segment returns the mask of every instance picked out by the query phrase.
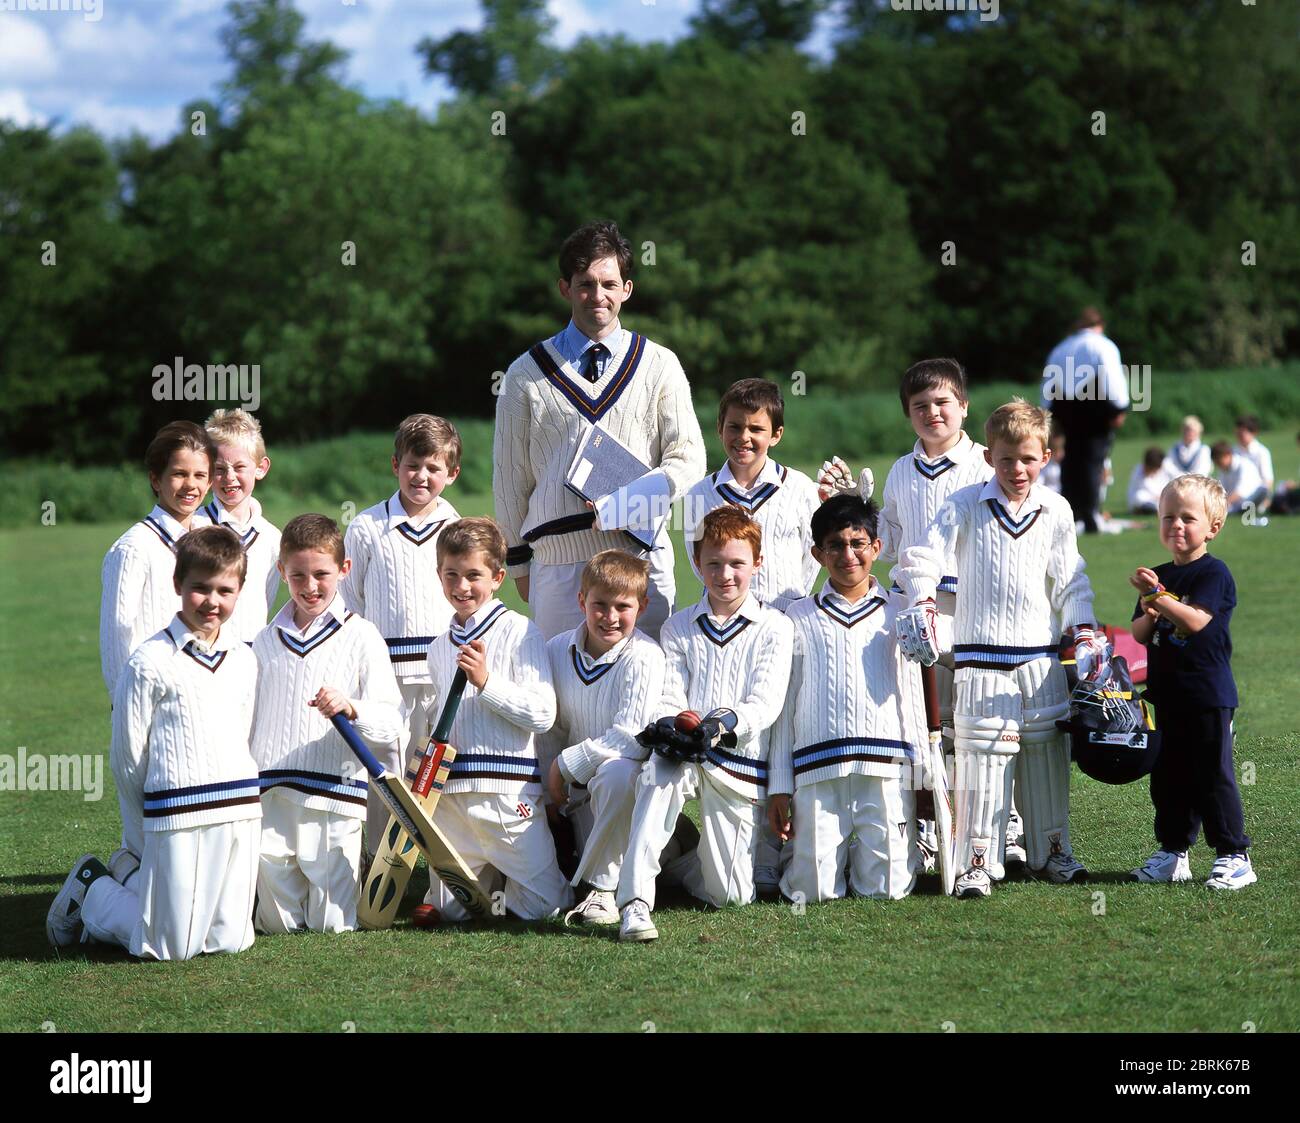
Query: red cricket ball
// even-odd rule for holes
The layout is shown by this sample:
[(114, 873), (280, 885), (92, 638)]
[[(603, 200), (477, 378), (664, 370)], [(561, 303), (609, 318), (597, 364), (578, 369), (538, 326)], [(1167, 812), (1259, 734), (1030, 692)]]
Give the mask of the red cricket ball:
[(684, 733), (689, 733), (696, 729), (701, 723), (702, 719), (700, 714), (689, 709), (678, 714), (674, 723), (677, 730)]
[(423, 929), (433, 929), (441, 924), (441, 914), (435, 906), (427, 903), (421, 903), (412, 910), (411, 919), (413, 926)]

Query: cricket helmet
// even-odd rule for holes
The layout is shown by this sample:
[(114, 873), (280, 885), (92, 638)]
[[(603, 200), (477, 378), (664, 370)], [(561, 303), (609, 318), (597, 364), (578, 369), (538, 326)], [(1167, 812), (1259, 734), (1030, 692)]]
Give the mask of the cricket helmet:
[(1154, 716), (1148, 704), (1134, 692), (1126, 658), (1114, 656), (1103, 680), (1079, 680), (1072, 691), (1069, 718), (1057, 724), (1070, 735), (1072, 757), (1086, 775), (1108, 784), (1128, 784), (1150, 773), (1160, 753), (1160, 733), (1155, 727)]

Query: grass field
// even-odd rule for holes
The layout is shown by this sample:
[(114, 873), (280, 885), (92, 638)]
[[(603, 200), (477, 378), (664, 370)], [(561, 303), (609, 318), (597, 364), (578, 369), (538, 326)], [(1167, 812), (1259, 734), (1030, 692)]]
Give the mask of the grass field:
[[(1003, 885), (985, 902), (957, 902), (940, 897), (931, 878), (903, 902), (846, 901), (798, 911), (775, 903), (714, 912), (662, 901), (657, 944), (632, 947), (548, 924), (425, 933), (401, 926), (388, 932), (260, 938), (247, 953), (176, 964), (142, 964), (107, 948), (57, 957), (44, 940), (44, 912), (74, 859), (87, 849), (105, 855), (118, 843), (118, 809), (107, 764), (108, 708), (98, 664), (99, 565), (123, 525), (60, 525), (0, 531), (0, 753), (97, 754), (105, 758), (103, 798), (87, 802), (80, 792), (0, 791), (0, 960), (0, 1030), (36, 1030), (45, 1022), (62, 1031), (307, 1030), (939, 1030), (946, 1021), (956, 1030), (1225, 1031), (1290, 1031), (1300, 1027), (1300, 917), (1294, 897), (1300, 874), (1300, 736), (1293, 709), (1300, 520), (1275, 518), (1267, 529), (1231, 523), (1213, 550), (1234, 570), (1241, 602), (1232, 621), (1239, 692), (1237, 763), (1260, 883), (1238, 894), (1214, 894), (1200, 886), (1213, 857), (1203, 843), (1192, 855), (1197, 882), (1168, 888), (1125, 884), (1123, 875), (1153, 849), (1146, 783), (1110, 789), (1073, 773), (1072, 834), (1094, 877), (1087, 886)], [(1127, 623), (1133, 601), (1124, 576), (1137, 564), (1164, 560), (1151, 529), (1083, 543), (1102, 620)], [(1119, 444), (1114, 464), (1119, 496), (1144, 440)], [(1266, 434), (1282, 475), (1290, 475), (1292, 433)], [(465, 514), (488, 511), (491, 498), (455, 489), (447, 494)], [(679, 602), (697, 590), (679, 546)], [(295, 512), (267, 488), (267, 514), (279, 523)], [(887, 462), (874, 465), (882, 485)]]

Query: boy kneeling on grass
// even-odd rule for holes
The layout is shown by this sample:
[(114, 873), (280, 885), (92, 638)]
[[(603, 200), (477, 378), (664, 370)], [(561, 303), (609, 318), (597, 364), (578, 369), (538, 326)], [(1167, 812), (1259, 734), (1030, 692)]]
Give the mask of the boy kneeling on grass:
[[(254, 942), (253, 907), (258, 865), (261, 810), (258, 770), (249, 749), (257, 675), (256, 656), (224, 626), (234, 610), (246, 574), (246, 557), (238, 536), (226, 528), (209, 526), (189, 532), (176, 544), (175, 588), (182, 604), (174, 620), (136, 648), (116, 682), (110, 759), (122, 812), (124, 849), (114, 856), (113, 873), (91, 853), (79, 859), (48, 912), (46, 930), (51, 943), (60, 948), (91, 939), (125, 946), (133, 956), (163, 960), (188, 959), (203, 953), (243, 951)], [(122, 869), (121, 856), (140, 855), (139, 869)]]
[(856, 495), (839, 495), (827, 500), (812, 517), (813, 553), (829, 574), (822, 592), (794, 603), (788, 614), (794, 626), (794, 653), (788, 693), (773, 734), (769, 810), (772, 829), (783, 839), (793, 838), (793, 856), (782, 878), (781, 891), (791, 900), (822, 901), (850, 895), (897, 900), (912, 892), (922, 860), (915, 844), (915, 798), (912, 767), (926, 735), (918, 672), (904, 659), (895, 634), (895, 619), (907, 605), (900, 593), (886, 591), (870, 573), (881, 548), (876, 508)]
[(715, 906), (751, 903), (755, 898), (755, 859), (767, 790), (768, 731), (779, 714), (789, 679), (793, 631), (788, 617), (760, 603), (750, 590), (752, 574), (761, 562), (761, 529), (737, 507), (723, 506), (706, 515), (693, 548), (707, 590), (698, 603), (669, 617), (660, 636), (665, 659), (664, 691), (659, 707), (660, 715), (676, 715), (688, 710), (704, 716), (699, 725), (707, 757), (698, 765), (651, 754), (639, 775), (630, 835), (618, 882), (617, 901), (621, 915), (620, 940), (638, 942), (657, 939), (658, 931), (651, 917), (655, 896), (655, 880), (685, 801), (699, 794), (701, 823), (698, 859), (685, 875), (685, 887), (695, 896)]

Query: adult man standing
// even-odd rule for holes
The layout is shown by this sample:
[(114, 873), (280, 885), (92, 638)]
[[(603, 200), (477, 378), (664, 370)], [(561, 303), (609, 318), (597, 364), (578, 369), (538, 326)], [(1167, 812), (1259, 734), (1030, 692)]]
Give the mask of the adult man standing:
[(1081, 521), (1085, 534), (1098, 531), (1098, 511), (1106, 458), (1113, 442), (1114, 430), (1122, 424), (1130, 405), (1126, 374), (1121, 364), (1118, 346), (1105, 335), (1104, 319), (1095, 307), (1085, 307), (1080, 313), (1071, 334), (1053, 349), (1044, 368), (1042, 406), (1051, 410), (1055, 425), (1065, 438), (1064, 459), (1061, 468), (1061, 493), (1070, 503), (1077, 523)]
[[(620, 310), (633, 290), (631, 246), (612, 221), (584, 225), (567, 238), (559, 254), (559, 292), (571, 305), (572, 317), (565, 329), (516, 358), (506, 373), (496, 408), (493, 490), (497, 517), (508, 543), (507, 569), (547, 639), (576, 626), (584, 619), (577, 602), (582, 566), (602, 549), (617, 548), (644, 555), (624, 529), (645, 527), (647, 511), (666, 515), (669, 504), (705, 474), (705, 450), (685, 373), (673, 352), (620, 325)], [(594, 424), (613, 436), (650, 468), (646, 474), (588, 508), (564, 483), (579, 443)], [(673, 550), (664, 526), (650, 552), (649, 606), (637, 625), (654, 638), (674, 606), (675, 590)]]

